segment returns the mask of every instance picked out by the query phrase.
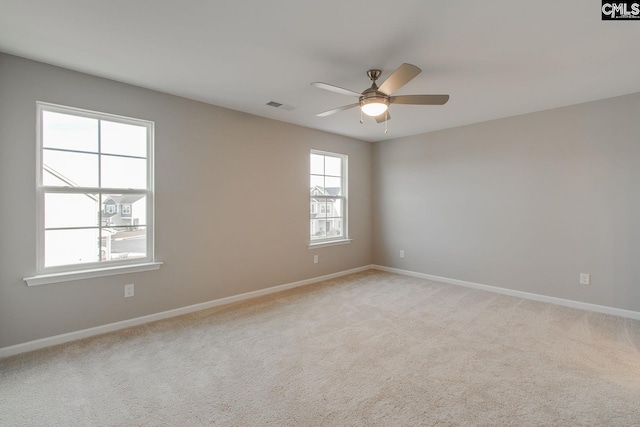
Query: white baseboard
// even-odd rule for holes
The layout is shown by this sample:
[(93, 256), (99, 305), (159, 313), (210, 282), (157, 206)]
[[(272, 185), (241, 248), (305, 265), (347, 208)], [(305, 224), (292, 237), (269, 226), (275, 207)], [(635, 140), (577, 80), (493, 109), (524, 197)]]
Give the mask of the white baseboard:
[(36, 340), (7, 347), (0, 348), (0, 358), (11, 356), (56, 345), (152, 322), (227, 304), (274, 293), (372, 269), (451, 284), (476, 289), (579, 309), (633, 319), (640, 320), (640, 312), (633, 311), (564, 299), (470, 282), (427, 274), (378, 265), (369, 265), (313, 278), (272, 287), (171, 310), (131, 319)]
[(181, 315), (244, 300), (316, 283), (335, 278), (372, 269), (371, 265), (365, 266), (317, 277), (250, 292), (171, 310), (99, 326), (54, 336), (6, 347), (0, 349), (0, 358), (7, 357), (64, 343), (119, 330)]
[(595, 312), (633, 319), (640, 320), (640, 312), (587, 303), (526, 292), (503, 288), (448, 278), (389, 267), (377, 265), (372, 265), (371, 268), (378, 270), (441, 282), (476, 289), (507, 295), (532, 300)]

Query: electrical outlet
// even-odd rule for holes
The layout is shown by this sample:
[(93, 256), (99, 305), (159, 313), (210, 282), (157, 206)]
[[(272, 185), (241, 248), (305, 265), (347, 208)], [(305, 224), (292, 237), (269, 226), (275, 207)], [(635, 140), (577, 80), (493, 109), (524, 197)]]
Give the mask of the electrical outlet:
[(405, 251), (404, 250), (400, 250), (399, 254), (400, 258), (404, 258), (405, 254)]
[(128, 284), (124, 286), (124, 297), (126, 298), (135, 296), (134, 295), (134, 284)]
[(590, 274), (582, 273), (580, 273), (580, 284), (585, 285), (590, 285)]
[(314, 264), (317, 264), (319, 261), (319, 257), (318, 255), (314, 255)]

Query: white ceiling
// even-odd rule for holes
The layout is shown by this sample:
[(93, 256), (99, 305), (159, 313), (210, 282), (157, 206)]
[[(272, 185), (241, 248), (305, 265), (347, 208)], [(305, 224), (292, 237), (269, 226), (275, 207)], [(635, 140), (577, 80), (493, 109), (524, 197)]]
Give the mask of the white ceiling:
[[(77, 0), (0, 0), (0, 51), (269, 118), (369, 141), (382, 140), (605, 98), (640, 91), (640, 21), (601, 21), (601, 1), (569, 0), (516, 1), (512, 0), (468, 0), (446, 1), (422, 0), (325, 0), (319, 3), (301, 0), (158, 0), (150, 1), (120, 0), (99, 1)], [(380, 82), (403, 62), (415, 64), (424, 71), (395, 94), (451, 94), (450, 102), (444, 106), (419, 106), (391, 105), (388, 135), (372, 118), (361, 126), (358, 108), (322, 118), (314, 114), (358, 100), (312, 87), (310, 82), (321, 81), (361, 92), (371, 84), (365, 73), (370, 67), (384, 70)], [(264, 104), (273, 100), (295, 109), (275, 109)]]

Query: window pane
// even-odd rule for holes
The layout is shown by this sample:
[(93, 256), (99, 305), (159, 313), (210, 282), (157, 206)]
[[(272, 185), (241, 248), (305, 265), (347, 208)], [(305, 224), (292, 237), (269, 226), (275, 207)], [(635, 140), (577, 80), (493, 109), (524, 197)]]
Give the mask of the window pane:
[(334, 205), (334, 200), (332, 199), (327, 199), (325, 203), (325, 211), (327, 216), (330, 217), (337, 216), (333, 213)]
[(325, 229), (326, 221), (317, 219), (311, 219), (310, 226), (311, 233), (310, 237), (312, 241), (326, 238), (326, 233)]
[(145, 257), (147, 248), (147, 231), (146, 227), (116, 227), (112, 228), (104, 228), (102, 234), (103, 235), (101, 249), (102, 247), (102, 260), (105, 261), (120, 259), (136, 258)]
[(326, 156), (325, 159), (325, 175), (338, 176), (342, 176), (341, 169), (341, 159), (336, 157)]
[(74, 264), (93, 262), (99, 261), (98, 256), (98, 229), (83, 229), (81, 230), (49, 230), (45, 231), (45, 267)]
[(342, 195), (342, 191), (341, 187), (342, 183), (342, 179), (335, 177), (325, 177), (325, 191), (327, 195), (337, 196), (338, 195)]
[(146, 196), (141, 194), (106, 194), (102, 196), (101, 206), (102, 214), (102, 225), (108, 227), (131, 226), (135, 227), (140, 226), (146, 226)]
[(317, 154), (311, 154), (310, 157), (310, 173), (313, 174), (324, 175), (324, 162), (325, 156)]
[(43, 184), (47, 186), (84, 187), (98, 187), (98, 156), (94, 154), (86, 154), (51, 150), (43, 149)]
[(311, 174), (310, 181), (310, 188), (311, 194), (324, 194), (324, 176), (312, 175)]
[(143, 126), (134, 125), (105, 121), (101, 121), (101, 150), (104, 153), (117, 154), (132, 156), (147, 157), (147, 128)]
[(327, 203), (330, 207), (330, 211), (329, 209), (327, 216), (330, 217), (343, 217), (343, 200), (341, 199), (329, 199)]
[(43, 174), (43, 181), (44, 185), (50, 186), (63, 187), (69, 186), (68, 181), (66, 181), (62, 178), (55, 174), (54, 174), (50, 171), (45, 170)]
[(311, 213), (311, 218), (315, 218), (318, 219), (322, 218), (326, 218), (327, 214), (327, 204), (325, 200), (323, 199), (319, 199), (316, 204), (316, 211), (315, 213)]
[(98, 148), (98, 120), (94, 119), (59, 113), (48, 111), (43, 111), (42, 116), (42, 147), (97, 152)]
[(342, 222), (342, 218), (334, 218), (332, 219), (327, 219), (326, 223), (327, 237), (330, 238), (340, 237), (343, 236)]
[(101, 158), (101, 183), (102, 187), (119, 188), (147, 188), (147, 177), (146, 160), (115, 156), (103, 155)]
[(45, 228), (80, 227), (94, 227), (98, 225), (98, 203), (99, 197), (95, 194), (67, 194), (47, 193), (45, 196)]
[(310, 217), (313, 218), (317, 217), (320, 213), (320, 206), (324, 203), (324, 199), (317, 199), (313, 198), (315, 199), (311, 199), (310, 208)]

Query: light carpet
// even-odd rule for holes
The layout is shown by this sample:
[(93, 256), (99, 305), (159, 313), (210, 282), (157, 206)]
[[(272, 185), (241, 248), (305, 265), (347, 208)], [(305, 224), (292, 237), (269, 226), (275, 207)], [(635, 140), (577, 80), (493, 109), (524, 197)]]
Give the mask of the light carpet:
[(627, 426), (640, 424), (640, 321), (584, 311), (405, 276), (371, 270), (312, 285), (0, 360), (0, 426), (179, 426), (208, 425), (241, 426), (291, 426), (550, 425)]

